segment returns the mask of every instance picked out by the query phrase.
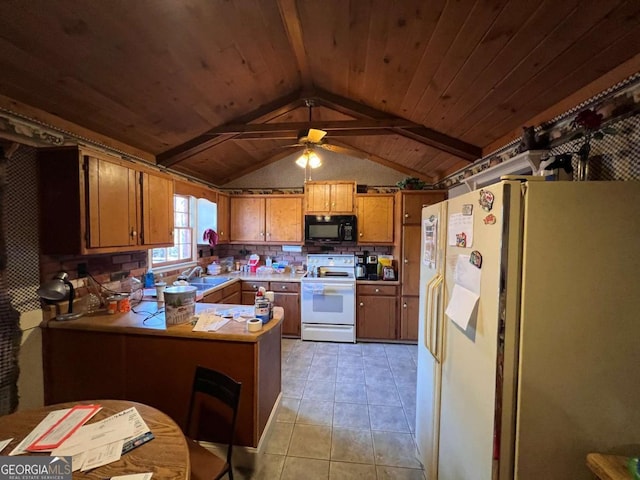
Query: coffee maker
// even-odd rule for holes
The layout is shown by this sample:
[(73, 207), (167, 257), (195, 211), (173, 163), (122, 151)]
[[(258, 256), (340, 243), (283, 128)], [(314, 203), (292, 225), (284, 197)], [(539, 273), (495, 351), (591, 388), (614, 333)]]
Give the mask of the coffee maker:
[(368, 280), (378, 280), (378, 255), (367, 255), (366, 258), (365, 265), (367, 277)]
[(366, 252), (362, 253), (355, 253), (355, 275), (356, 279), (367, 279), (366, 260)]

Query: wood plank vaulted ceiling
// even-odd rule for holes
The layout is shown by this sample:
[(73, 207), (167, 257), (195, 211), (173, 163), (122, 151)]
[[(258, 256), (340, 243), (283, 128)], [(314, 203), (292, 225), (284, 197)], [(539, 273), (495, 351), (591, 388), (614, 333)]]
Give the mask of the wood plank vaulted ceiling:
[[(526, 122), (640, 53), (640, 2), (636, 0), (537, 0), (396, 0), (6, 0), (0, 3), (0, 94), (153, 155), (159, 163), (219, 186), (290, 154), (301, 130), (313, 127), (327, 130), (326, 143), (335, 151), (373, 160), (409, 175), (435, 181), (466, 166), (499, 139), (521, 128)], [(313, 101), (311, 124), (306, 101)]]

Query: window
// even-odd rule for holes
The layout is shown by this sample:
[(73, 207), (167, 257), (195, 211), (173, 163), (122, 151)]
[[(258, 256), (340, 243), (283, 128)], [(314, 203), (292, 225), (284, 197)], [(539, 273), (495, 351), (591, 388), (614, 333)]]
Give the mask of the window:
[(198, 199), (188, 196), (176, 194), (174, 198), (174, 236), (175, 242), (173, 247), (151, 249), (148, 265), (152, 268), (195, 262), (196, 258), (197, 244), (202, 242), (203, 231), (209, 228), (217, 230), (217, 205), (205, 199)]
[(174, 195), (174, 237), (175, 241), (174, 246), (170, 247), (152, 249), (150, 267), (158, 267), (195, 261), (194, 248), (193, 228), (194, 222), (193, 207), (190, 197), (182, 195)]

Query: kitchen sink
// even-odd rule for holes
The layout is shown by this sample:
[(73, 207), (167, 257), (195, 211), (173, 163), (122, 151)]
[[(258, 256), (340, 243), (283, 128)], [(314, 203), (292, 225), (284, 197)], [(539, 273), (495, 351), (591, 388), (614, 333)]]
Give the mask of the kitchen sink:
[(226, 277), (200, 277), (191, 281), (190, 285), (197, 287), (200, 290), (204, 290), (223, 284), (233, 279)]

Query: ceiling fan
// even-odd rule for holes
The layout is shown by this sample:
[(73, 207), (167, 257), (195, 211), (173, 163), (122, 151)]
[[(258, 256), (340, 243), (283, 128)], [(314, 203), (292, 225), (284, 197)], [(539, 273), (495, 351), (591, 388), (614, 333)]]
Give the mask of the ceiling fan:
[[(310, 129), (299, 131), (297, 143), (287, 146), (292, 147), (304, 147), (308, 149), (312, 149), (316, 147), (327, 149), (331, 148), (323, 140), (327, 133), (326, 131), (312, 128), (308, 128)], [(312, 109), (315, 104), (312, 99), (305, 99), (304, 103), (308, 110), (308, 119), (310, 125), (312, 121)]]

